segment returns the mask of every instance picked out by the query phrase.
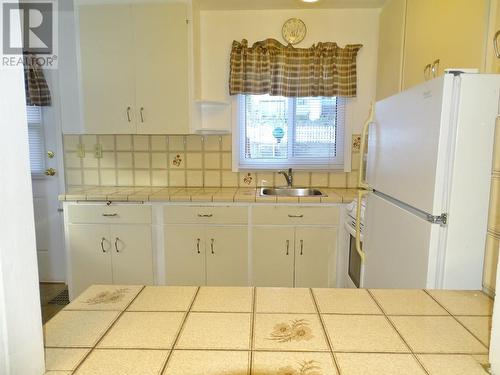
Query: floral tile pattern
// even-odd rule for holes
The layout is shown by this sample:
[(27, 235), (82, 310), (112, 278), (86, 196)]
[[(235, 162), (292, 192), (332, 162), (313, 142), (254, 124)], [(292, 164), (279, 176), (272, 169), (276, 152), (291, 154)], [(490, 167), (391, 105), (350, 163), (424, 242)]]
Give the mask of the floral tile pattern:
[(391, 375), (486, 375), (488, 365), (487, 346), (491, 322), (489, 300), (481, 292), (380, 290), (371, 290), (266, 288), (180, 287), (117, 285), (95, 285), (84, 292), (44, 326), (47, 374), (104, 375), (116, 374), (145, 375)]

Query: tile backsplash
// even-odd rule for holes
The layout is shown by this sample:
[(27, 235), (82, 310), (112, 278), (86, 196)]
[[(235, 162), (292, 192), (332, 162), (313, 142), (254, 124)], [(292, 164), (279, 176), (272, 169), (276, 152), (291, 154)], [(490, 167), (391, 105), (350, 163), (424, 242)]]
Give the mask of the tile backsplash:
[[(157, 186), (188, 187), (239, 187), (278, 186), (286, 184), (283, 176), (271, 171), (253, 172), (232, 172), (231, 135), (168, 135), (64, 135), (65, 176), (67, 186)], [(356, 187), (358, 175), (359, 152), (353, 147), (352, 162), (353, 171), (349, 173), (339, 172), (314, 172), (298, 171), (294, 173), (294, 185), (299, 186), (333, 187), (337, 188)]]

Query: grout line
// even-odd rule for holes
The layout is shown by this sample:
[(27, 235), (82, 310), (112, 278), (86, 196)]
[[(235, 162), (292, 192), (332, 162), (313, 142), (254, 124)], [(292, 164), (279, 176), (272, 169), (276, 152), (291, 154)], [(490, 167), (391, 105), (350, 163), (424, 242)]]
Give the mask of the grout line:
[(249, 359), (248, 374), (252, 374), (253, 368), (253, 356), (254, 332), (256, 309), (257, 288), (253, 286), (252, 301), (252, 312), (250, 330), (250, 350)]
[(319, 307), (314, 294), (312, 288), (308, 288), (315, 307), (317, 316), (318, 316), (323, 330), (324, 337), (330, 350), (330, 354), (332, 355), (333, 361), (338, 374), (341, 374), (341, 371), (339, 363), (335, 353), (329, 336), (322, 316), (320, 313)]
[(408, 343), (387, 314), (375, 297), (369, 289), (366, 289), (367, 292), (371, 297), (384, 314), (384, 316), (386, 320), (394, 330), (406, 346), (412, 356), (424, 371), (427, 374), (429, 374), (428, 370), (425, 367), (420, 361), (417, 356), (414, 352), (412, 348)]
[(116, 323), (126, 311), (127, 309), (135, 300), (142, 292), (144, 290), (145, 286), (143, 285), (139, 291), (124, 308), (123, 310), (119, 312), (119, 313), (115, 319), (103, 333), (102, 335), (97, 341), (90, 349), (87, 353), (73, 370), (73, 373), (77, 373), (76, 372), (96, 348), (98, 344), (102, 341), (109, 331), (113, 328)]
[[(428, 294), (431, 298), (450, 314), (451, 317), (461, 326), (477, 340), (488, 350), (490, 346), (486, 344), (467, 327), (453, 314), (435, 298), (426, 290), (423, 291)], [(459, 316), (476, 317), (475, 315), (457, 315)], [(489, 316), (476, 316), (479, 317), (491, 317)]]
[(164, 373), (167, 367), (169, 361), (173, 353), (175, 348), (184, 328), (189, 315), (194, 304), (197, 298), (198, 294), (200, 290), (200, 287), (197, 287), (196, 292), (195, 292), (192, 300), (186, 312), (177, 334), (175, 338), (172, 343), (172, 347), (169, 352), (166, 359), (164, 364), (159, 373), (162, 374)]

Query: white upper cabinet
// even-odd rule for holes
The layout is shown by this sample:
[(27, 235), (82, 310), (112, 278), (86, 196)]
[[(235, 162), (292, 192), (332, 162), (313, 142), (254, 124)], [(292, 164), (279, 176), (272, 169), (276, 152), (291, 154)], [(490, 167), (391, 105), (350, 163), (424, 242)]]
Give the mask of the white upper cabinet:
[(442, 74), (448, 68), (477, 68), (481, 72), (485, 72), (485, 47), (489, 9), (489, 0), (456, 0), (452, 1), (420, 0), (388, 0), (381, 12), (380, 21), (377, 82), (377, 101)]
[(97, 6), (83, 6), (79, 8), (80, 38), (81, 80), (83, 101), (84, 129), (86, 133), (104, 133), (115, 134), (136, 132), (134, 115), (135, 99), (135, 90), (134, 51), (132, 47), (131, 7), (119, 5), (101, 5)]
[(80, 57), (83, 110), (83, 128), (85, 133), (105, 134), (189, 134), (188, 38), (187, 7), (185, 3), (156, 3), (154, 4), (120, 5), (84, 5), (79, 8), (80, 42)]

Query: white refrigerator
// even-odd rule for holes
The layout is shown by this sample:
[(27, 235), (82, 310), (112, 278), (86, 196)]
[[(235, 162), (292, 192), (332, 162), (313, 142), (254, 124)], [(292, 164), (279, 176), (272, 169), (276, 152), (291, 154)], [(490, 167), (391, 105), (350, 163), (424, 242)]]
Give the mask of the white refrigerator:
[(363, 249), (365, 253), (363, 288), (413, 288), (482, 289), (483, 264), (486, 235), (495, 124), (499, 111), (500, 75), (469, 74), (449, 73), (376, 103), (373, 122), (369, 124), (366, 166), (366, 183), (369, 187), (366, 203)]

